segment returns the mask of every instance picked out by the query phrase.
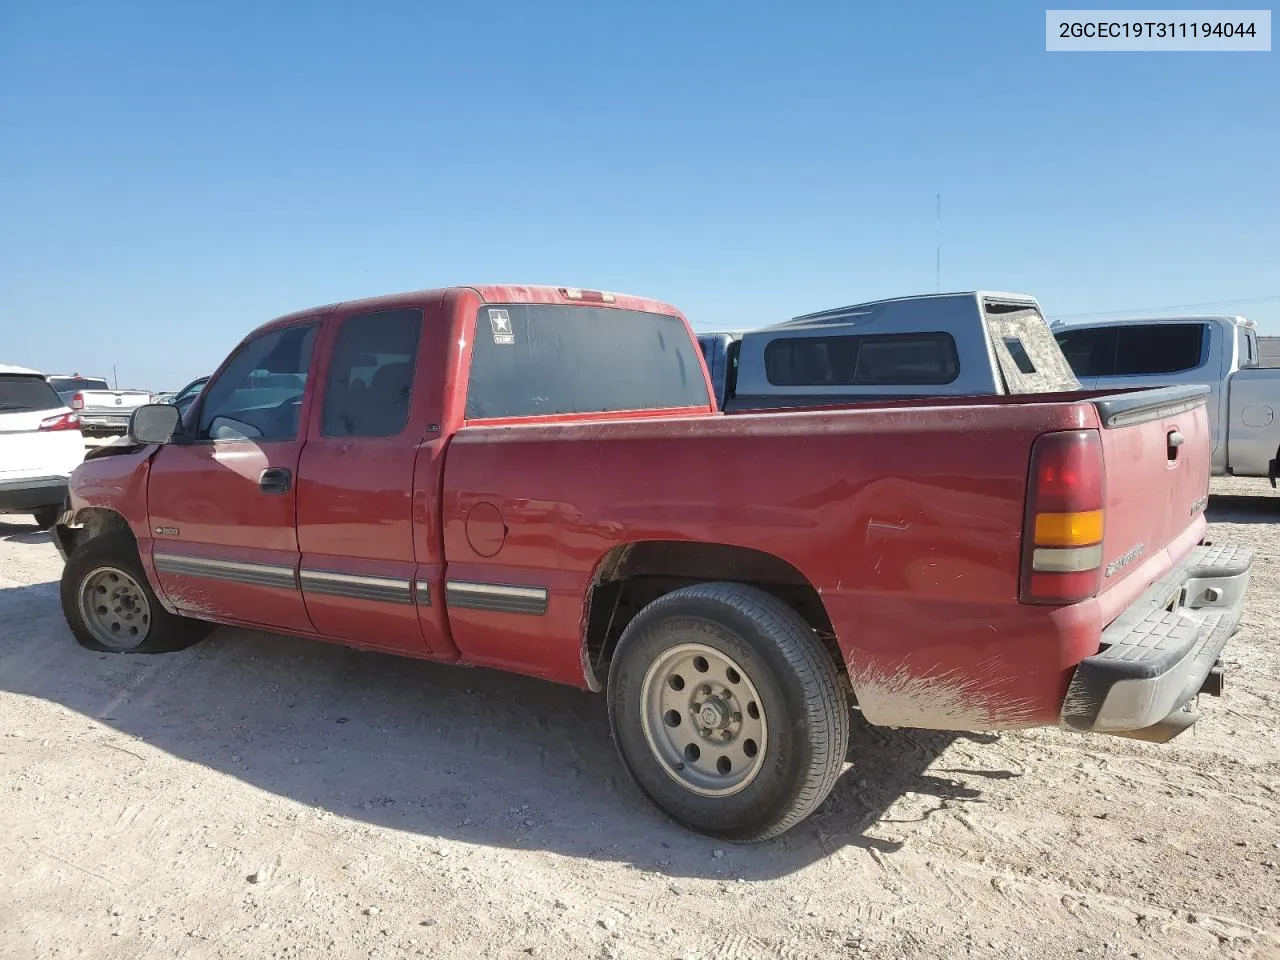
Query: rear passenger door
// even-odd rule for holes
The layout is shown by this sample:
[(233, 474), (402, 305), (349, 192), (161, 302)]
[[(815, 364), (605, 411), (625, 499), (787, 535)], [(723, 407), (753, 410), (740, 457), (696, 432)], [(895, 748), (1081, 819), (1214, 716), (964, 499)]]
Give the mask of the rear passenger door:
[(437, 400), (424, 382), (429, 365), (420, 361), (424, 309), (411, 307), (337, 316), (317, 407), (299, 468), (297, 536), (301, 553), (300, 581), (309, 616), (320, 634), (346, 642), (420, 656), (439, 655), (440, 641), (419, 623), (419, 606), (431, 604), (430, 587), (418, 584), (413, 532), (414, 463), (428, 423), (439, 418), (430, 408)]

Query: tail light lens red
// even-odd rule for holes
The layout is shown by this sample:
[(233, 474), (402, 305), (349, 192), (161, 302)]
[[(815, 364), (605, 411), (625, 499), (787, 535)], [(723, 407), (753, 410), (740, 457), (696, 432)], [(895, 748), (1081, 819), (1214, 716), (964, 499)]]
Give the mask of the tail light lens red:
[(1077, 602), (1096, 595), (1101, 584), (1105, 514), (1105, 469), (1101, 439), (1096, 429), (1047, 433), (1036, 440), (1032, 449), (1023, 540), (1020, 600), (1026, 603), (1061, 604)]
[(74, 410), (83, 410), (85, 403), (84, 398), (82, 393), (76, 393), (72, 398), (69, 405)]
[(81, 426), (79, 417), (73, 413), (67, 413), (44, 419), (39, 424), (38, 431), (45, 432), (67, 431), (72, 430), (79, 431)]

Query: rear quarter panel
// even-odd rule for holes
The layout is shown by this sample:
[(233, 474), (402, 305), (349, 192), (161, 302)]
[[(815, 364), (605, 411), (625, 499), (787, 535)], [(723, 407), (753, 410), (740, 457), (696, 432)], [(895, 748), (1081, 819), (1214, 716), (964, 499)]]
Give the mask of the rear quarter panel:
[[(446, 461), (443, 525), (450, 577), (547, 588), (547, 613), (541, 617), (449, 610), (455, 639), (465, 659), (582, 685), (583, 614), (593, 576), (611, 550), (639, 541), (697, 541), (746, 547), (775, 555), (798, 569), (821, 594), (863, 710), (871, 722), (947, 729), (985, 729), (1055, 723), (1070, 667), (1096, 650), (1100, 615), (1092, 602), (1054, 612), (1017, 603), (1023, 505), (1031, 441), (1043, 431), (1097, 426), (1091, 405), (1060, 402), (939, 406), (539, 425), (463, 427), (453, 439)], [(468, 518), (493, 515), (479, 504), (496, 506), (505, 535), (498, 550)]]

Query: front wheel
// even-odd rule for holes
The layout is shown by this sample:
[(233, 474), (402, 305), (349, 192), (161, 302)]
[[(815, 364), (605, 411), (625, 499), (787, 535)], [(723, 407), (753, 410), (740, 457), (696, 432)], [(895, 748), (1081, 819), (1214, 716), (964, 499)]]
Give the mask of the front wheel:
[(676, 590), (645, 607), (625, 629), (611, 666), (608, 692), (611, 729), (624, 765), (643, 792), (668, 815), (701, 833), (736, 841), (758, 841), (781, 835), (816, 809), (830, 792), (843, 766), (849, 735), (849, 706), (835, 666), (807, 623), (791, 608), (768, 593), (738, 584), (709, 583)]
[(182, 649), (203, 637), (210, 628), (207, 624), (170, 614), (161, 605), (143, 570), (133, 538), (126, 533), (111, 533), (86, 541), (72, 553), (63, 571), (60, 594), (64, 615), (78, 643), (91, 650), (116, 653), (155, 653)]

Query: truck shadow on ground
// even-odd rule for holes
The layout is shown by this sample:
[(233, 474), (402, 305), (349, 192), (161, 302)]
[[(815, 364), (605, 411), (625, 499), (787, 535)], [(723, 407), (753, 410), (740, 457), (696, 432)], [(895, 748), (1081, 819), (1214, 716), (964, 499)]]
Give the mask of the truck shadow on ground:
[[(365, 823), (470, 843), (621, 861), (675, 877), (771, 878), (791, 873), (850, 845), (891, 856), (934, 814), (947, 807), (981, 801), (983, 780), (1015, 775), (1005, 770), (930, 770), (957, 735), (854, 726), (849, 767), (820, 811), (782, 838), (759, 846), (739, 847), (699, 837), (666, 820), (632, 786), (612, 748), (602, 696), (497, 672), (464, 669), (351, 650), (301, 639), (224, 628), (186, 652), (154, 656), (100, 655), (78, 648), (62, 621), (55, 582), (0, 590), (0, 690), (57, 703), (170, 754), (311, 807)], [(908, 814), (890, 814), (890, 807), (906, 794), (914, 794)]]
[(1233, 495), (1211, 494), (1206, 511), (1206, 517), (1211, 522), (1239, 523), (1244, 524), (1268, 524), (1280, 521), (1280, 495)]

